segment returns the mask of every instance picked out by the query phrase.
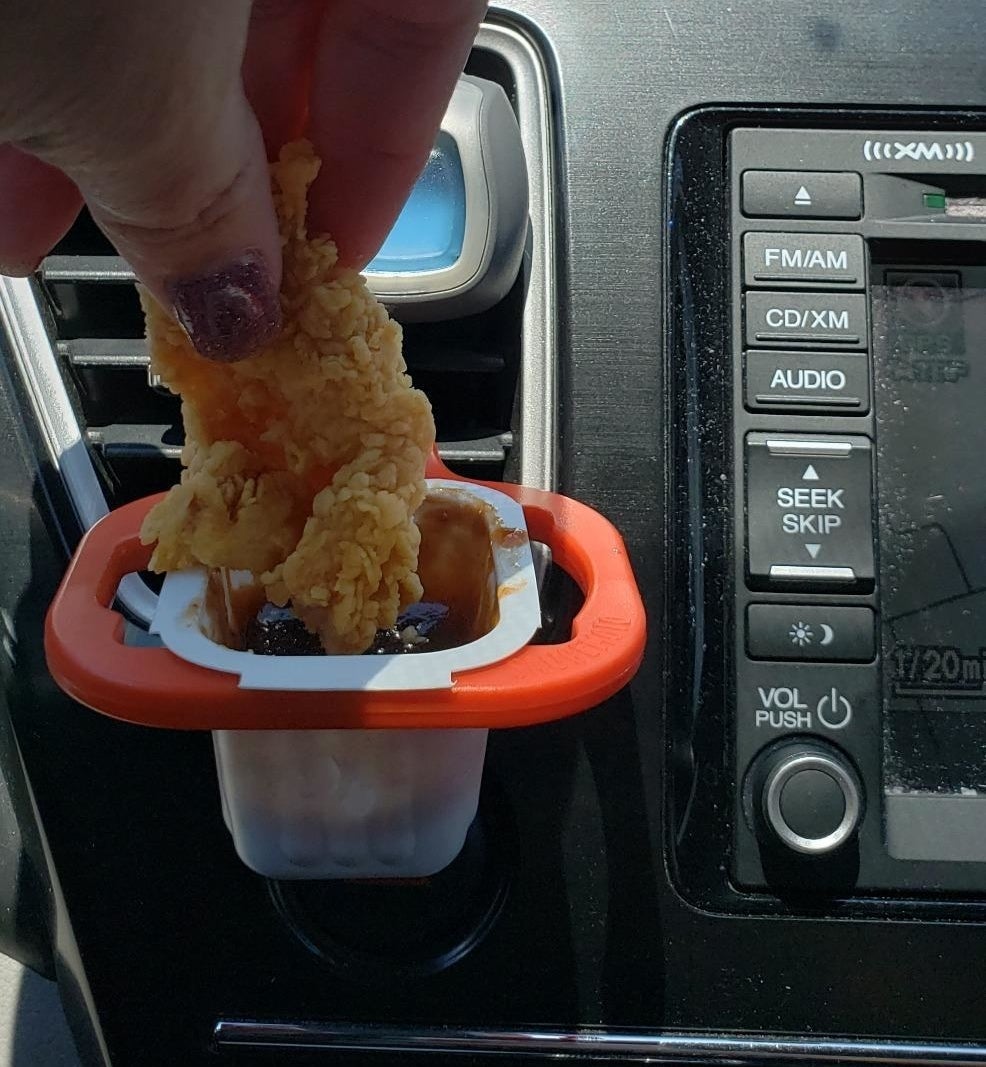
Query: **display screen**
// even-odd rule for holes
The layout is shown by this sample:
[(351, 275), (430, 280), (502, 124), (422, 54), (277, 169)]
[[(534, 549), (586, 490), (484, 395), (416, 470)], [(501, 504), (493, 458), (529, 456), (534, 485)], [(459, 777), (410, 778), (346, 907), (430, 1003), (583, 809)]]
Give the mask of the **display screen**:
[(986, 795), (986, 268), (973, 265), (904, 268), (875, 265), (871, 271), (880, 540), (879, 586), (882, 636), (885, 747), (884, 782), (887, 795), (925, 794)]

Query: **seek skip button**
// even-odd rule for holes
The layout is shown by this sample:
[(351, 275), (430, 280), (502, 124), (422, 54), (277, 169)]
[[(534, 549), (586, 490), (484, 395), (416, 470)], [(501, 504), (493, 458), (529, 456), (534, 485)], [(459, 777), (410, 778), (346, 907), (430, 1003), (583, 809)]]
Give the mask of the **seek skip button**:
[(796, 435), (753, 433), (746, 438), (747, 480), (747, 551), (749, 580), (753, 586), (822, 589), (832, 586), (871, 585), (874, 575), (871, 443), (863, 436)]
[(787, 233), (746, 233), (744, 240), (744, 258), (745, 284), (749, 287), (769, 285), (781, 285), (798, 287), (828, 285), (861, 290), (865, 284), (865, 261), (863, 239), (856, 235)]
[(746, 342), (751, 345), (794, 344), (830, 345), (854, 349), (866, 348), (868, 334), (866, 300), (863, 294), (852, 294), (751, 291), (746, 294)]

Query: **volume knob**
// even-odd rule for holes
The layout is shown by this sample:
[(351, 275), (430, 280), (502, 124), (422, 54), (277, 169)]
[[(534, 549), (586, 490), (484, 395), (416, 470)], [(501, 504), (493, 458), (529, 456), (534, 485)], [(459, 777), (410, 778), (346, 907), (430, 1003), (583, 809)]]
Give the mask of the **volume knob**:
[(787, 847), (806, 855), (823, 855), (835, 851), (847, 842), (857, 831), (862, 814), (863, 798), (862, 786), (854, 770), (839, 756), (821, 747), (807, 744), (788, 744), (766, 755), (762, 771), (760, 793), (763, 814), (767, 827)]

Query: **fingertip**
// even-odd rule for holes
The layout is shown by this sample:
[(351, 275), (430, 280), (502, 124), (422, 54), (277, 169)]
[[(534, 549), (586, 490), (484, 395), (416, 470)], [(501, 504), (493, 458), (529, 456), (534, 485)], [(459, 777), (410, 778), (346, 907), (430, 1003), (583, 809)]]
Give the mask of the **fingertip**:
[(82, 205), (82, 199), (75, 185), (59, 170), (9, 144), (0, 146), (0, 273), (14, 277), (27, 277), (35, 271), (43, 258), (65, 234), (77, 217)]
[(399, 215), (415, 182), (426, 164), (431, 145), (428, 141), (419, 152), (399, 157), (370, 145), (357, 155), (338, 155), (330, 151), (310, 192), (309, 205), (309, 229), (313, 234), (328, 233), (338, 246), (340, 262), (345, 266), (361, 269), (376, 255)]
[(308, 115), (311, 69), (314, 57), (318, 26), (324, 10), (324, 0), (255, 0), (252, 6), (250, 27), (242, 68), (245, 92), (262, 130), (268, 158), (275, 161), (282, 146), (303, 135)]
[(321, 24), (313, 74), (310, 135), (324, 164), (312, 191), (309, 217), (312, 232), (330, 234), (339, 247), (340, 259), (348, 265), (363, 267), (380, 248), (426, 163), (448, 102), (470, 51), (485, 5), (476, 0), (415, 0), (397, 5), (377, 0), (338, 0), (328, 8)]
[(35, 257), (29, 262), (0, 259), (0, 275), (15, 278), (28, 278), (36, 272), (40, 265), (42, 257)]
[[(227, 118), (210, 144), (189, 143), (166, 191), (149, 197), (140, 188), (128, 186), (119, 191), (118, 205), (91, 205), (98, 223), (157, 301), (171, 310), (201, 356), (225, 363), (247, 358), (273, 339), (281, 331), (280, 287), (282, 271), (281, 243), (270, 184), (270, 174), (259, 126), (243, 98), (243, 113)], [(153, 207), (135, 215), (125, 205), (132, 202)]]

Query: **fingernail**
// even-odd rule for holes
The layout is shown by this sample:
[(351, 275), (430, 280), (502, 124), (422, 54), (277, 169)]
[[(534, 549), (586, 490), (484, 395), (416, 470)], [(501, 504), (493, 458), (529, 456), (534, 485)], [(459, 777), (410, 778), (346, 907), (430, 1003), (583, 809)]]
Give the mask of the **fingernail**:
[(176, 316), (188, 334), (195, 349), (204, 357), (221, 362), (234, 362), (245, 358), (276, 336), (281, 327), (280, 303), (264, 258), (260, 252), (250, 251), (238, 259), (215, 271), (178, 280), (168, 287)]

